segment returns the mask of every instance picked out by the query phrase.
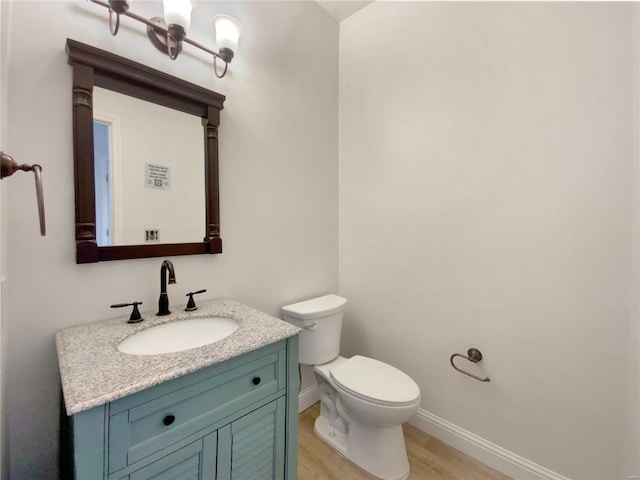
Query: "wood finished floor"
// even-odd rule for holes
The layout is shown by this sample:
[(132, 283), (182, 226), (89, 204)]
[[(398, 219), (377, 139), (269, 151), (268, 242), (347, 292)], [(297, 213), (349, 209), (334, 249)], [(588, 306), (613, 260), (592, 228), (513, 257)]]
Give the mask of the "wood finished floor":
[[(496, 471), (410, 425), (403, 425), (411, 470), (408, 480), (510, 480), (510, 478)], [(313, 424), (319, 413), (319, 403), (299, 414), (299, 423), (298, 480), (371, 480), (376, 478), (357, 468), (317, 438), (313, 430)]]

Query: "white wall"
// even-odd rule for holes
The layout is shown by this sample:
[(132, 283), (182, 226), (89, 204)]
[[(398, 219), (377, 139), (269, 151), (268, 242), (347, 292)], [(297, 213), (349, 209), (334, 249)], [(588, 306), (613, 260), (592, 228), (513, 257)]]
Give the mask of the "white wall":
[[(5, 352), (5, 323), (3, 319), (5, 305), (3, 300), (4, 294), (3, 279), (6, 254), (4, 250), (6, 230), (5, 226), (6, 210), (6, 191), (0, 183), (0, 479), (4, 480), (8, 478), (8, 453), (7, 431), (5, 419), (5, 374), (6, 364), (4, 360)], [(6, 124), (7, 110), (7, 69), (8, 63), (7, 59), (8, 45), (7, 39), (8, 25), (7, 21), (9, 4), (5, 2), (0, 2), (0, 151), (5, 151), (7, 146)]]
[[(9, 423), (11, 475), (12, 479), (56, 479), (59, 380), (53, 334), (64, 327), (122, 315), (108, 306), (118, 301), (143, 300), (143, 311), (156, 309), (161, 258), (75, 265), (71, 74), (64, 49), (67, 36), (127, 57), (227, 95), (220, 128), (221, 224), (224, 254), (173, 257), (178, 284), (168, 288), (172, 304), (185, 303), (185, 292), (207, 287), (206, 299), (226, 295), (277, 316), (281, 305), (337, 290), (337, 75), (338, 25), (313, 2), (198, 2), (189, 36), (213, 47), (212, 16), (223, 11), (239, 19), (246, 31), (226, 78), (215, 79), (209, 59), (188, 46), (175, 63), (155, 50), (141, 27), (124, 19), (119, 36), (109, 36), (105, 9), (85, 2), (15, 2), (13, 6), (7, 132), (12, 154), (24, 162), (42, 163), (48, 224), (47, 238), (38, 236), (32, 176), (20, 175), (4, 186), (9, 194), (6, 282), (7, 370), (7, 416)], [(162, 13), (161, 2), (135, 2), (135, 11), (148, 17)]]
[[(640, 472), (640, 385), (640, 189), (633, 188), (633, 216), (632, 220), (633, 230), (633, 273), (631, 289), (632, 308), (631, 306), (632, 320), (630, 326), (628, 340), (629, 349), (628, 364), (629, 364), (627, 389), (626, 424), (637, 427), (626, 429), (626, 435), (623, 453), (623, 472)], [(633, 106), (634, 110), (633, 136), (634, 140), (634, 166), (633, 175), (636, 185), (640, 185), (640, 88), (634, 88)], [(640, 6), (639, 2), (634, 2), (632, 11), (633, 39), (634, 51), (633, 64), (633, 77), (635, 85), (640, 85)]]
[[(638, 424), (627, 424), (625, 410), (628, 382), (638, 371), (628, 368), (638, 337), (630, 338), (632, 316), (633, 260), (637, 261), (637, 243), (632, 243), (633, 199), (639, 187), (634, 171), (633, 79), (632, 5), (617, 3), (540, 3), (376, 2), (340, 23), (340, 294), (349, 299), (343, 343), (346, 355), (362, 352), (406, 370), (421, 385), (423, 409), (549, 469), (575, 479), (614, 479), (640, 472), (622, 469), (625, 431), (637, 432)], [(450, 354), (478, 347), (486, 357), (474, 371), (492, 377), (485, 385), (455, 372), (448, 363)]]

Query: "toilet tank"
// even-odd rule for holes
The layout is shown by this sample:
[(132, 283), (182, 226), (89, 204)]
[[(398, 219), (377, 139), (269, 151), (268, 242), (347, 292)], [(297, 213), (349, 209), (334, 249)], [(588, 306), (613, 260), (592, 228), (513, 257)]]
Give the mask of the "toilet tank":
[(336, 358), (339, 354), (343, 315), (347, 299), (331, 294), (282, 307), (282, 311), (284, 320), (297, 326), (302, 329), (300, 336), (299, 363), (307, 365), (318, 365), (326, 363)]

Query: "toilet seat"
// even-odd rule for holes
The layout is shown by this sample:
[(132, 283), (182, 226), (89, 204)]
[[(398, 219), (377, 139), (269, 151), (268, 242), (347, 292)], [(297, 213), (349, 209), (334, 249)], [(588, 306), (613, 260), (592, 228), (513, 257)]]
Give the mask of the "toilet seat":
[(336, 386), (347, 393), (366, 401), (380, 405), (393, 406), (404, 406), (414, 404), (420, 397), (420, 389), (414, 380), (402, 371), (381, 361), (357, 355), (331, 369), (329, 373)]

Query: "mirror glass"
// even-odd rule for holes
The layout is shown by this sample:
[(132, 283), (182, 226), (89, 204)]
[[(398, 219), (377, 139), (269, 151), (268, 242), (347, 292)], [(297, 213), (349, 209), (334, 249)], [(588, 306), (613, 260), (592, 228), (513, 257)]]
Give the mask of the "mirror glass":
[(98, 246), (114, 246), (201, 242), (205, 236), (206, 204), (205, 166), (202, 118), (99, 87), (95, 87), (93, 94), (95, 191), (96, 209), (96, 238)]

